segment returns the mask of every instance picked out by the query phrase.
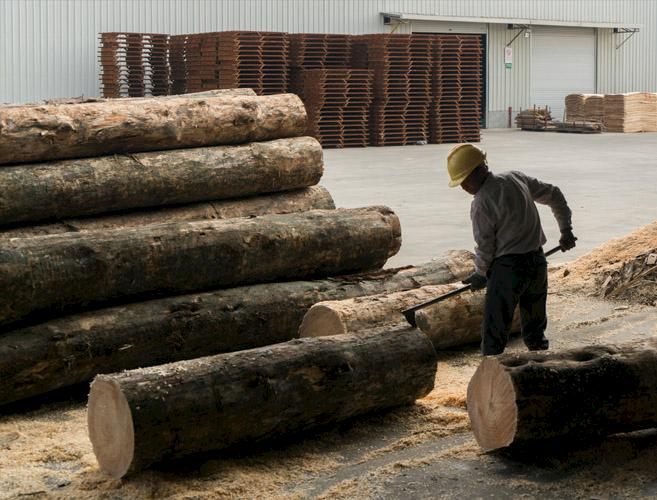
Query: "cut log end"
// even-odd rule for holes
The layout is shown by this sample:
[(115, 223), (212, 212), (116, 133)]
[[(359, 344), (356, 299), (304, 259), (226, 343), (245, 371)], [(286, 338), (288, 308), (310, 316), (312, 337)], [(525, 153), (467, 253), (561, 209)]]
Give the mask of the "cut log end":
[(304, 317), (299, 330), (299, 337), (317, 337), (344, 334), (348, 333), (346, 326), (338, 312), (326, 306), (320, 304), (316, 304), (311, 308)]
[(478, 443), (485, 452), (508, 446), (513, 442), (517, 429), (517, 419), (518, 413), (515, 390), (510, 374), (496, 358), (486, 358), (480, 365), (471, 380), (467, 390), (467, 407), (473, 432)]
[(101, 469), (116, 478), (124, 476), (130, 468), (134, 454), (134, 432), (132, 416), (129, 404), (118, 383), (112, 380), (101, 377), (97, 377), (91, 385), (88, 404), (88, 414), (87, 414), (89, 434), (95, 455)]

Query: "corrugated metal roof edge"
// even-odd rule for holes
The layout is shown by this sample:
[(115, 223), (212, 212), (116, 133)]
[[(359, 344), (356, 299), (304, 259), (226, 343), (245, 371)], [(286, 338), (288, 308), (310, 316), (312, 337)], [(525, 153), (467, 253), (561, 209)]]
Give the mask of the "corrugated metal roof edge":
[(643, 28), (643, 24), (636, 24), (621, 22), (589, 22), (571, 21), (519, 18), (503, 18), (481, 17), (474, 16), (470, 17), (438, 15), (433, 15), (406, 13), (391, 13), (381, 12), (382, 16), (396, 19), (402, 21), (430, 21), (453, 22), (485, 23), (498, 24), (512, 24), (544, 26), (578, 27), (601, 28), (609, 28), (607, 29), (621, 28), (637, 30)]

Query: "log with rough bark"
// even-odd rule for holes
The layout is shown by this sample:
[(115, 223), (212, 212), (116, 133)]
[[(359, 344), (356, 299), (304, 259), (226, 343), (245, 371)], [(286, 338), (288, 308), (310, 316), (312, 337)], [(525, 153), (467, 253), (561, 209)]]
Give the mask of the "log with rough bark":
[(236, 88), (234, 89), (219, 89), (183, 94), (142, 97), (129, 97), (113, 98), (91, 97), (82, 97), (64, 98), (48, 99), (42, 102), (16, 105), (17, 104), (0, 105), (0, 111), (10, 107), (14, 108), (39, 107), (46, 105), (63, 105), (87, 103), (94, 103), (119, 100), (126, 102), (147, 101), (154, 99), (168, 99), (184, 97), (189, 98), (223, 97), (248, 96), (255, 96), (257, 95), (253, 89), (247, 88)]
[(380, 268), (401, 246), (401, 231), (398, 218), (388, 207), (370, 207), (361, 209), (317, 210), (300, 213), (220, 220), (171, 223), (4, 240), (0, 246), (0, 289), (4, 292), (0, 305), (0, 325), (32, 316), (30, 320), (96, 306), (112, 300), (128, 301), (154, 294), (174, 294), (255, 283), (307, 277), (318, 277)]
[[(385, 326), (391, 327), (407, 324), (401, 311), (444, 294), (461, 286), (454, 283), (434, 286), (426, 286), (410, 290), (342, 300), (317, 303), (306, 314), (300, 327), (300, 337), (310, 337), (352, 333)], [(454, 346), (477, 342), (481, 336), (485, 295), (483, 291), (473, 293), (467, 292), (416, 312), (417, 327), (430, 338), (436, 349), (443, 349)], [(511, 331), (519, 330), (519, 315), (517, 311)]]
[(335, 205), (330, 193), (320, 185), (305, 188), (232, 200), (219, 200), (177, 207), (141, 210), (124, 213), (74, 219), (65, 219), (57, 223), (18, 227), (0, 231), (0, 239), (20, 238), (51, 234), (129, 227), (166, 222), (175, 222), (220, 219), (301, 212), (320, 209), (325, 210), (335, 209)]
[(88, 404), (88, 429), (94, 452), (102, 470), (118, 478), (156, 463), (197, 453), (279, 437), (333, 423), (369, 412), (411, 403), (429, 393), (433, 389), (437, 362), (435, 351), (426, 336), (413, 330), (401, 333), (302, 339), (283, 344), (235, 353), (225, 354), (110, 375), (98, 375), (91, 385)]
[(473, 256), (468, 251), (448, 252), (444, 257), (419, 266), (311, 281), (300, 281), (252, 285), (198, 294), (181, 295), (97, 310), (51, 320), (40, 324), (0, 334), (0, 404), (5, 404), (90, 380), (97, 374), (115, 372), (284, 342), (295, 338), (304, 313), (316, 302), (415, 288), (427, 284), (448, 282), (465, 277), (474, 271)]
[(468, 385), (467, 406), (473, 431), (478, 443), (487, 451), (518, 444), (531, 445), (546, 440), (596, 438), (618, 432), (628, 432), (657, 426), (657, 342), (652, 341), (645, 345), (599, 345), (555, 352), (529, 352), (484, 358)]
[(12, 106), (0, 108), (0, 164), (35, 162), (58, 159), (86, 157), (125, 153), (252, 142), (303, 135), (306, 127), (306, 112), (302, 101), (295, 94), (279, 94), (264, 96), (238, 95), (211, 96), (202, 98), (179, 96), (162, 99), (112, 100), (77, 104), (30, 106)]
[(122, 210), (243, 197), (305, 187), (317, 184), (323, 173), (322, 146), (312, 137), (297, 137), (242, 145), (184, 149), (61, 161), (42, 164), (19, 165), (0, 168), (0, 224), (11, 224), (105, 213)]

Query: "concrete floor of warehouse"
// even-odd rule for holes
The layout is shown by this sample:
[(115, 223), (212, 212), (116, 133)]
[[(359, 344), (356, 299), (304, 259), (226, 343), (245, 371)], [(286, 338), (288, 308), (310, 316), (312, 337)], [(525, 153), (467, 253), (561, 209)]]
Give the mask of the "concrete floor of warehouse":
[[(550, 260), (557, 263), (573, 259), (612, 238), (618, 237), (657, 218), (657, 133), (633, 134), (606, 133), (602, 134), (577, 134), (521, 131), (516, 129), (496, 129), (483, 132), (481, 146), (487, 151), (490, 168), (494, 171), (518, 170), (561, 187), (573, 211), (573, 225), (578, 241), (577, 248), (567, 254), (557, 254)], [(445, 250), (458, 248), (472, 249), (473, 243), (469, 215), (470, 195), (461, 190), (447, 188), (446, 157), (453, 144), (375, 148), (325, 149), (325, 172), (322, 182), (332, 194), (337, 206), (354, 207), (372, 204), (385, 204), (394, 210), (401, 219), (403, 242), (400, 252), (388, 262), (389, 266), (416, 264), (428, 260)], [(558, 245), (558, 229), (548, 207), (539, 207), (549, 246)]]
[[(117, 482), (99, 471), (87, 436), (84, 394), (30, 406), (23, 412), (0, 416), (0, 498), (30, 497), (79, 498), (460, 498), (640, 498), (657, 496), (657, 430), (617, 435), (589, 445), (555, 450), (533, 449), (528, 457), (505, 453), (481, 453), (470, 430), (464, 399), (467, 384), (481, 359), (476, 345), (458, 350), (440, 352), (435, 390), (414, 405), (351, 420), (320, 431), (301, 433), (281, 441), (198, 456), (157, 467)], [(517, 169), (561, 186), (574, 211), (574, 224), (579, 240), (576, 250), (556, 257), (552, 262), (570, 260), (608, 240), (657, 219), (657, 133), (584, 135), (493, 130), (484, 132), (482, 146), (487, 149), (493, 170)], [(338, 206), (390, 205), (401, 217), (404, 240), (402, 250), (388, 265), (421, 263), (447, 249), (472, 248), (468, 195), (459, 189), (448, 189), (444, 162), (451, 145), (326, 150), (326, 172), (322, 183), (332, 192)], [(558, 349), (603, 342), (619, 342), (657, 336), (657, 307), (619, 303), (561, 290), (555, 285), (548, 296), (550, 346)], [(557, 242), (556, 226), (549, 210), (541, 210), (550, 245)], [(524, 351), (521, 340), (511, 340), (508, 351)], [(563, 274), (563, 267), (552, 271)]]

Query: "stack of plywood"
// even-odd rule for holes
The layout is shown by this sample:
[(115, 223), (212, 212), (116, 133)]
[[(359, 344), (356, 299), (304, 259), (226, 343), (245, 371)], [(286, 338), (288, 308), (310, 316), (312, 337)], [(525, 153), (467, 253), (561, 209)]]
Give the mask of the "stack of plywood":
[(603, 123), (604, 119), (604, 94), (587, 94), (584, 102), (583, 111), (585, 121), (599, 123)]
[(571, 121), (582, 120), (586, 120), (585, 110), (584, 110), (586, 98), (586, 94), (575, 93), (577, 94), (570, 94), (565, 97), (565, 102), (566, 120)]
[(606, 130), (612, 132), (652, 132), (657, 131), (657, 94), (651, 93), (634, 92), (636, 93), (617, 94), (605, 95), (604, 104), (604, 125)]

